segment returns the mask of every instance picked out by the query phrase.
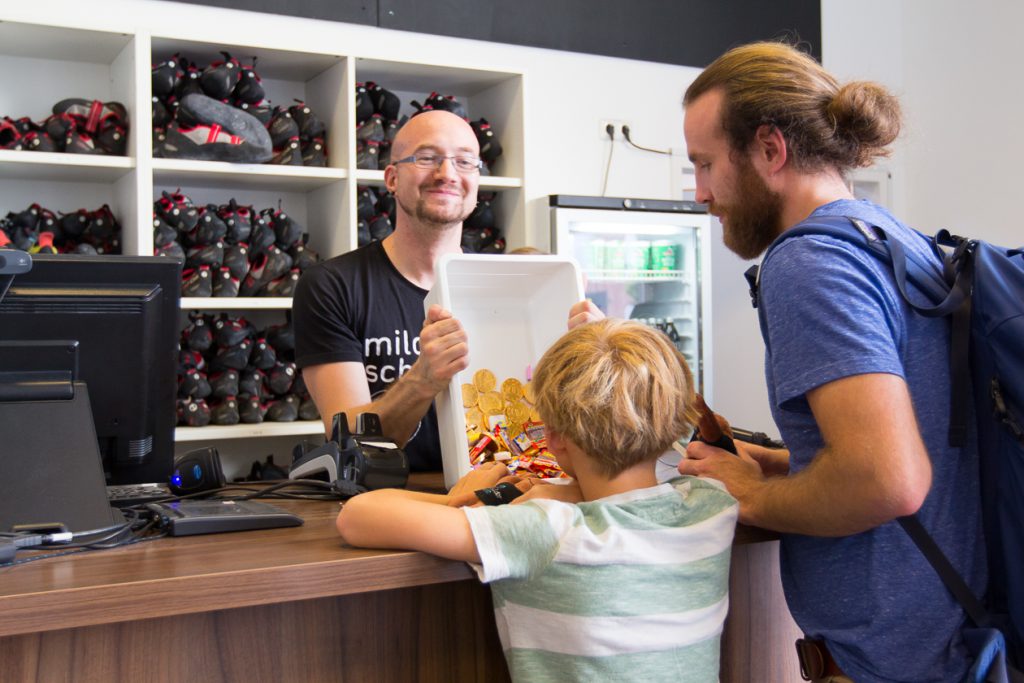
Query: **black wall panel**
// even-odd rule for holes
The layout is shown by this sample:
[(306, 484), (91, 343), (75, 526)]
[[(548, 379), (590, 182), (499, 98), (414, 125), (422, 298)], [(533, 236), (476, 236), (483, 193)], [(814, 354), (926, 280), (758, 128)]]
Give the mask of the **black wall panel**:
[(377, 26), (377, 0), (178, 0), (194, 4), (208, 6), (214, 6), (267, 13)]
[(732, 46), (759, 39), (770, 39), (782, 36), (802, 41), (817, 58), (821, 58), (820, 0), (555, 0), (184, 0), (194, 3), (371, 25), (400, 30), (675, 64), (702, 67)]

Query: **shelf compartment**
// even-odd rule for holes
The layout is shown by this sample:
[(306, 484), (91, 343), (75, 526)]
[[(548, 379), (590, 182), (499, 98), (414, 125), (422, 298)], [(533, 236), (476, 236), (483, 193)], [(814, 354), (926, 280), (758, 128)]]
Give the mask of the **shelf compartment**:
[(685, 280), (686, 276), (685, 271), (673, 270), (658, 271), (642, 270), (627, 270), (607, 269), (605, 270), (585, 270), (584, 273), (589, 281), (594, 282), (652, 282)]
[(181, 297), (180, 310), (222, 311), (241, 310), (286, 310), (292, 308), (292, 299), (288, 297)]
[(181, 40), (164, 36), (153, 36), (151, 40), (153, 64), (165, 61), (177, 53), (204, 68), (213, 62), (223, 61), (222, 50), (245, 64), (256, 58), (255, 70), (260, 78), (269, 105), (285, 107), (295, 104), (296, 99), (304, 101), (323, 122), (326, 128), (328, 166), (333, 169), (344, 168), (349, 158), (344, 132), (350, 127), (346, 118), (345, 95), (350, 89), (347, 61), (341, 55), (301, 52), (263, 47), (257, 44), (242, 45)]
[(324, 435), (324, 425), (320, 420), (310, 421), (302, 420), (290, 422), (267, 422), (256, 424), (242, 424), (226, 426), (209, 425), (202, 427), (175, 427), (175, 442), (185, 442), (208, 441), (227, 439), (245, 439), (257, 437), (272, 437), (314, 435)]
[[(498, 136), (504, 152), (497, 160), (494, 169), (499, 176), (522, 177), (524, 168), (523, 149), (523, 74), (500, 71), (488, 71), (463, 67), (400, 62), (360, 58), (355, 59), (355, 78), (357, 82), (373, 81), (398, 96), (402, 104), (400, 114), (412, 115), (416, 109), (410, 104), (413, 99), (422, 104), (431, 91), (453, 96), (465, 107), (470, 120), (486, 118)], [(354, 124), (349, 134), (354, 135)]]
[(344, 169), (330, 168), (271, 165), (263, 164), (242, 164), (223, 162), (156, 158), (152, 160), (154, 184), (170, 186), (190, 186), (198, 184), (212, 188), (234, 189), (240, 187), (293, 191), (310, 191), (345, 179), (348, 175)]
[(6, 21), (0, 21), (0, 54), (28, 58), (101, 64), (111, 64), (131, 41), (133, 36), (122, 33), (87, 30), (76, 28), (30, 24)]
[(124, 177), (136, 167), (134, 158), (118, 156), (86, 155), (46, 152), (0, 150), (0, 178), (24, 180), (77, 181), (92, 183), (109, 183)]

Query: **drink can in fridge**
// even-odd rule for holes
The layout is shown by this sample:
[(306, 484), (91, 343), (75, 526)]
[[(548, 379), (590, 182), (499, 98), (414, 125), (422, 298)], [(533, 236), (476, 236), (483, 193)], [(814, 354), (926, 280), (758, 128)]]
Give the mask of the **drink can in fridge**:
[(606, 240), (606, 245), (605, 268), (609, 270), (625, 270), (626, 266), (625, 252), (624, 243), (619, 240)]
[(649, 258), (650, 242), (646, 240), (639, 240), (627, 241), (624, 246), (625, 254), (625, 265), (626, 269), (634, 271), (643, 271), (649, 269)]
[(650, 254), (650, 267), (653, 270), (666, 271), (674, 271), (679, 269), (679, 262), (680, 246), (668, 240), (658, 240), (651, 243)]

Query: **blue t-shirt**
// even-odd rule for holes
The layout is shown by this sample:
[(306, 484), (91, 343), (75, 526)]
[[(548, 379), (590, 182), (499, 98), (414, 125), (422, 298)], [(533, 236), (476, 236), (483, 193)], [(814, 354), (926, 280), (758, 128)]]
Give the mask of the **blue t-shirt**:
[[(947, 432), (950, 396), (948, 321), (920, 316), (904, 303), (894, 283), (890, 267), (857, 245), (825, 236), (802, 236), (783, 241), (765, 260), (761, 270), (760, 299), (766, 315), (766, 376), (774, 419), (791, 453), (791, 473), (805, 469), (824, 443), (805, 396), (811, 389), (842, 378), (865, 373), (890, 373), (906, 379), (920, 429), (933, 466), (933, 486), (917, 516), (978, 595), (985, 581), (976, 452), (973, 435), (964, 449), (949, 447)], [(958, 633), (965, 616), (926, 559), (896, 521), (869, 531), (838, 539), (785, 534), (781, 547), (782, 579), (789, 607), (797, 623), (811, 637), (824, 638), (839, 666), (858, 683), (877, 681), (959, 681), (968, 668), (968, 656)], [(811, 225), (818, 215), (852, 216), (877, 225), (912, 251), (940, 265), (924, 237), (903, 225), (883, 209), (865, 201), (840, 200), (820, 207), (802, 223)], [(864, 425), (864, 441), (872, 439), (870, 425)]]

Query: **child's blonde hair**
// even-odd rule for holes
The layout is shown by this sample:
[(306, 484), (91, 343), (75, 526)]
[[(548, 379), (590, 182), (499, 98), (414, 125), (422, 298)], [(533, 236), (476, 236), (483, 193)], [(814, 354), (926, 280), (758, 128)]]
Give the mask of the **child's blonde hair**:
[(546, 425), (571, 441), (594, 460), (602, 473), (612, 477), (641, 462), (657, 457), (671, 447), (672, 443), (691, 431), (698, 418), (692, 374), (685, 359), (662, 332), (633, 321), (605, 319), (577, 327), (562, 336), (542, 357), (532, 378), (538, 413)]
[(538, 248), (531, 246), (522, 246), (507, 252), (508, 255), (545, 255), (548, 253)]

